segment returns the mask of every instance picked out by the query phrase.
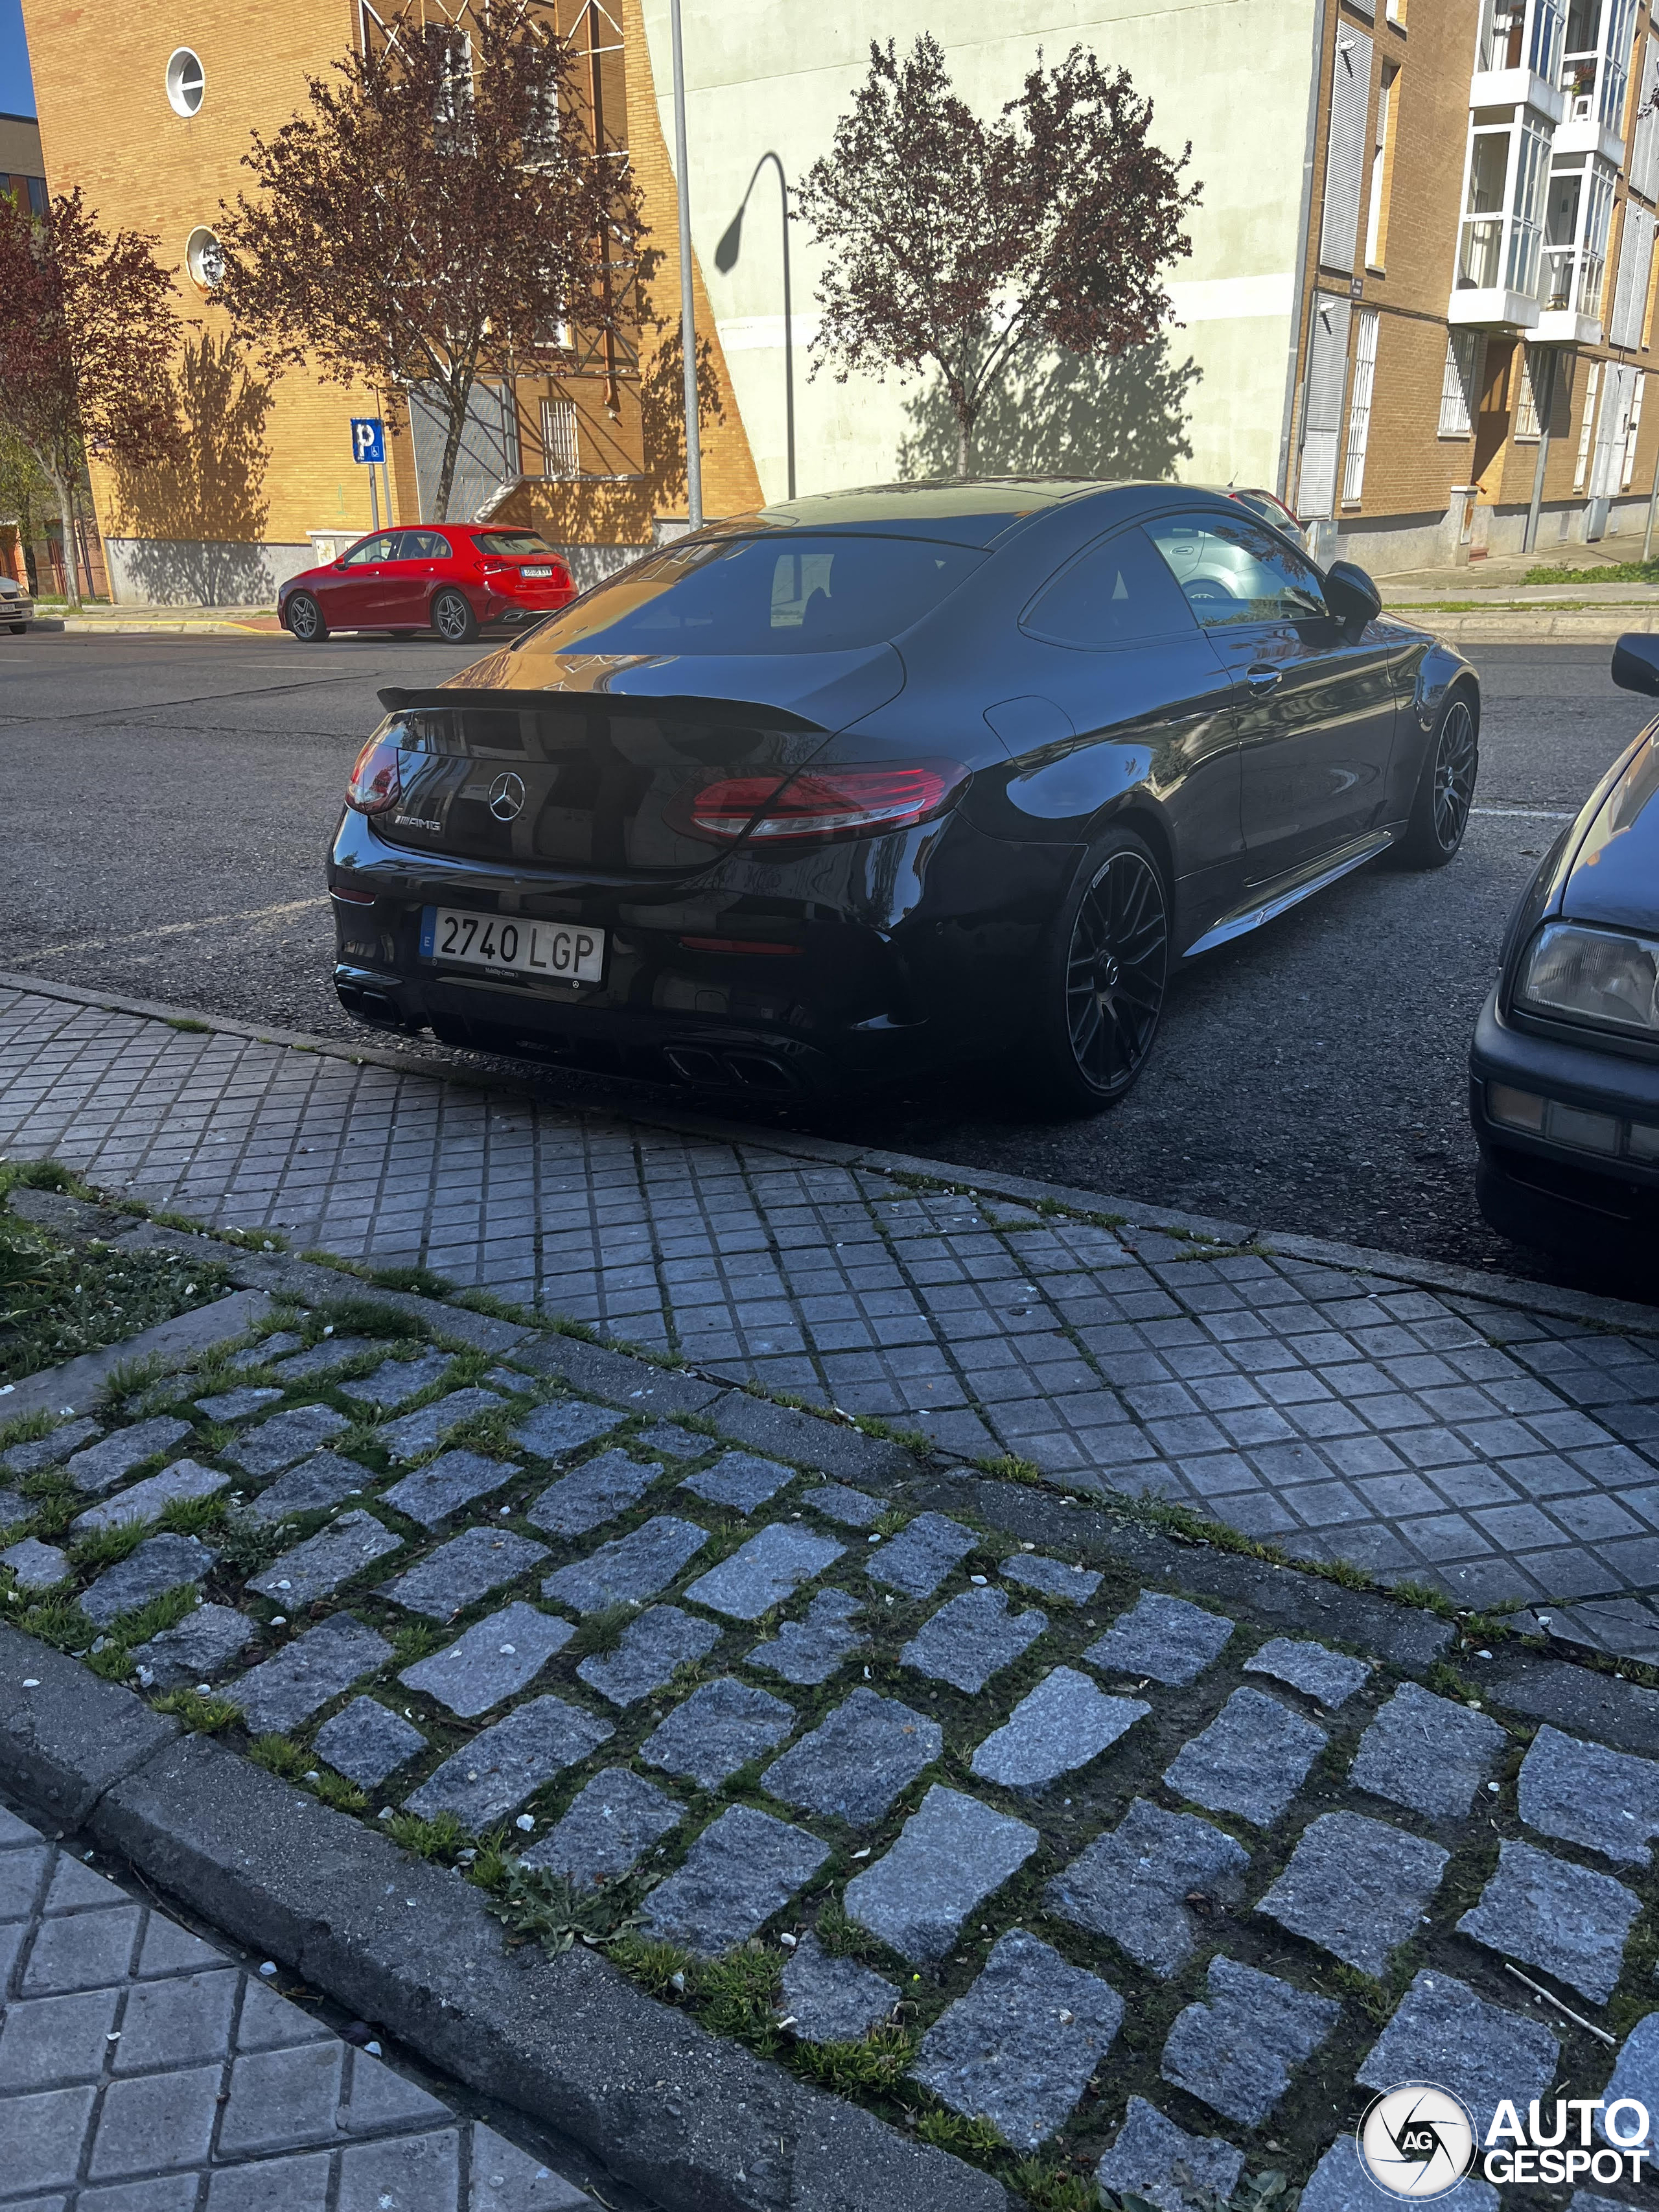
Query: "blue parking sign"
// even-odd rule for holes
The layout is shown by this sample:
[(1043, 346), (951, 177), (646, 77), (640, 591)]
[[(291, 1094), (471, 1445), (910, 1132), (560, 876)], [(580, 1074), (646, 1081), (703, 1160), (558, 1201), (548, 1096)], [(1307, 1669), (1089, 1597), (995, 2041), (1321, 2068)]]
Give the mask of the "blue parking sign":
[(386, 459), (384, 423), (381, 418), (351, 418), (352, 455), (356, 462), (365, 464), (382, 463)]

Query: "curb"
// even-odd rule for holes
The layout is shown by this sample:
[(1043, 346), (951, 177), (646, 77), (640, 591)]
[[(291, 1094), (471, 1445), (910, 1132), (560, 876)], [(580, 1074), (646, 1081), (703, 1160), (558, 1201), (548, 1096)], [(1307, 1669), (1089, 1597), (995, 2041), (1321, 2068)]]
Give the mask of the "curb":
[(1629, 619), (1620, 619), (1613, 611), (1551, 613), (1547, 611), (1437, 615), (1432, 608), (1417, 609), (1405, 605), (1386, 608), (1384, 617), (1422, 629), (1444, 641), (1456, 643), (1507, 643), (1528, 645), (1610, 644), (1629, 631), (1649, 633), (1659, 629), (1659, 611), (1637, 607), (1626, 611)]
[[(1081, 1214), (1117, 1214), (1127, 1226), (1231, 1244), (1265, 1241), (1276, 1255), (1502, 1305), (1522, 1307), (1621, 1333), (1659, 1335), (1659, 1308), (1425, 1259), (1158, 1206), (1137, 1199), (869, 1147), (687, 1113), (648, 1102), (605, 1113), (609, 1118), (867, 1171), (905, 1177), (1032, 1205), (1047, 1201)], [(253, 1024), (191, 1009), (0, 970), (0, 988), (109, 1012), (165, 1022), (185, 1018), (212, 1032), (483, 1090), (536, 1093), (532, 1073), (452, 1066), (389, 1048)], [(596, 1109), (574, 1107), (562, 1109), (579, 1116)]]
[(1010, 2199), (1000, 2182), (708, 2032), (684, 2014), (647, 1998), (597, 1953), (577, 1947), (556, 1960), (525, 1964), (507, 1954), (480, 1892), (453, 1872), (408, 1858), (391, 1842), (203, 1736), (182, 1736), (130, 1692), (0, 1625), (0, 1775), (20, 1796), (90, 1836), (243, 1944), (276, 1958), (464, 2082), (553, 2124), (673, 2212), (1007, 2212)]

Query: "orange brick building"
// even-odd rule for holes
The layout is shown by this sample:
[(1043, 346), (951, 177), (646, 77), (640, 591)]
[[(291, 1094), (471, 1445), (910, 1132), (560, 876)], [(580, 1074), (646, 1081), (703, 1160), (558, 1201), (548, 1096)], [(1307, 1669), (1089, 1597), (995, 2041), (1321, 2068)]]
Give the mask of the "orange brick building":
[[(306, 103), (307, 81), (351, 47), (385, 35), (381, 17), (366, 0), (184, 1), (163, 9), (94, 8), (82, 0), (24, 0), (47, 176), (54, 192), (80, 186), (102, 223), (156, 234), (161, 261), (176, 268), (181, 338), (176, 374), (185, 434), (184, 458), (167, 471), (93, 467), (94, 493), (114, 594), (118, 600), (268, 601), (282, 580), (371, 526), (371, 487), (394, 521), (419, 520), (437, 476), (431, 423), (387, 404), (389, 396), (291, 371), (273, 380), (236, 349), (211, 289), (216, 210), (251, 182), (241, 162), (253, 131), (270, 136)], [(648, 323), (613, 357), (574, 339), (508, 396), (490, 386), (477, 394), (450, 511), (463, 517), (489, 501), (568, 547), (581, 581), (629, 557), (684, 510), (684, 438), (679, 418), (675, 189), (653, 97), (631, 57), (644, 51), (635, 0), (611, 13), (597, 0), (556, 0), (558, 26), (583, 54), (586, 84), (611, 138), (627, 148), (660, 262), (651, 292), (671, 310), (674, 347), (659, 360), (666, 331)], [(699, 332), (712, 347), (711, 407), (703, 438), (704, 497), (709, 513), (741, 511), (761, 495), (698, 277)], [(353, 462), (350, 418), (384, 416), (392, 431), (384, 471)]]
[(1654, 241), (1659, 194), (1659, 33), (1644, 0), (1333, 0), (1323, 22), (1286, 490), (1323, 545), (1383, 574), (1428, 561), (1462, 560), (1644, 531), (1659, 465), (1659, 398), (1643, 407), (1653, 337)]

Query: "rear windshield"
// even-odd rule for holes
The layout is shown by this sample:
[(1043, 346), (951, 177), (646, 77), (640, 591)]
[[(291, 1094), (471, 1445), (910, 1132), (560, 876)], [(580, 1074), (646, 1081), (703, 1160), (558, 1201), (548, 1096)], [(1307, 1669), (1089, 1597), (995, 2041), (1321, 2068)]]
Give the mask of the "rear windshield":
[(986, 557), (981, 551), (918, 538), (792, 535), (786, 548), (776, 538), (702, 541), (670, 548), (643, 560), (537, 630), (538, 649), (680, 654), (780, 654), (854, 648), (882, 642), (906, 629), (951, 592)]
[(477, 534), (474, 542), (481, 553), (499, 556), (548, 556), (552, 549), (545, 540), (533, 532), (505, 531)]

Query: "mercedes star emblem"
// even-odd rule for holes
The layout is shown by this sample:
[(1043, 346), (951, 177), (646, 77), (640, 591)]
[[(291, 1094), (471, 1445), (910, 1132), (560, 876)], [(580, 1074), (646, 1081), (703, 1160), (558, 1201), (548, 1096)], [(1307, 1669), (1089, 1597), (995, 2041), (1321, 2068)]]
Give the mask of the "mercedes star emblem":
[(521, 811), (525, 803), (526, 791), (522, 780), (514, 773), (506, 772), (498, 776), (490, 787), (488, 802), (492, 815), (500, 821), (507, 822), (516, 817)]

